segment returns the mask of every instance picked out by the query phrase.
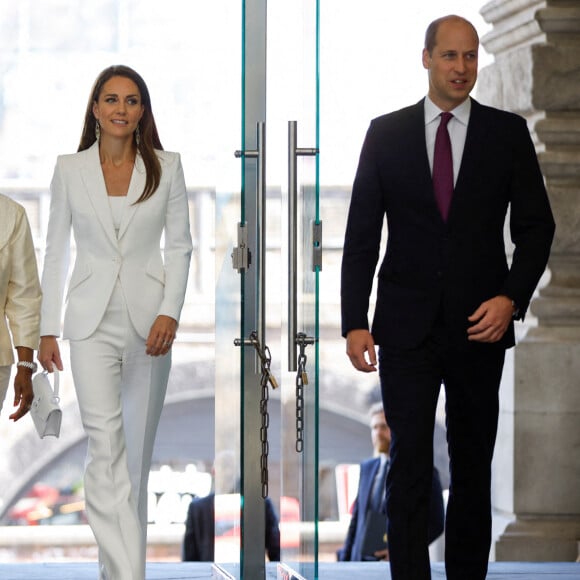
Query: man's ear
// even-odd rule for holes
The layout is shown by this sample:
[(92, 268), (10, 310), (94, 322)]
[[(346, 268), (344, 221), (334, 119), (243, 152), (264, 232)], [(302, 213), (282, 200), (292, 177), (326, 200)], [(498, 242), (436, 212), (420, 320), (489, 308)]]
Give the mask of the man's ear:
[(430, 67), (431, 56), (426, 48), (424, 48), (422, 52), (422, 62), (425, 69), (429, 69)]

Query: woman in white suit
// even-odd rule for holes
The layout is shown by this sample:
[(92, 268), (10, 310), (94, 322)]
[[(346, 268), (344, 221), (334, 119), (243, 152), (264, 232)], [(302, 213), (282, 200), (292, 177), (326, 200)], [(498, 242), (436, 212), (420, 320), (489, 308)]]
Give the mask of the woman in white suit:
[(163, 151), (156, 128), (147, 85), (137, 73), (124, 65), (105, 68), (97, 79), (90, 96), (78, 153), (58, 157), (51, 187), (51, 205), (42, 282), (43, 293), (39, 360), (44, 368), (63, 367), (58, 345), (65, 281), (68, 275), (71, 228), (75, 239), (76, 259), (68, 286), (63, 336), (70, 341), (71, 368), (88, 446), (85, 474), (86, 512), (99, 547), (100, 580), (144, 580), (145, 574), (147, 514), (147, 484), (156, 432), (164, 400), (171, 361), (171, 350), (183, 304), (192, 249), (185, 184), (179, 154)]

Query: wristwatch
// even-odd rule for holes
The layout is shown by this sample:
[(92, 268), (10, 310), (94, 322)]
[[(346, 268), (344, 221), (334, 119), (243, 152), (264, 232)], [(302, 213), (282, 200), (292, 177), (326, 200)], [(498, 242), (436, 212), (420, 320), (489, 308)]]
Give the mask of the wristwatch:
[(30, 369), (32, 373), (36, 372), (38, 367), (37, 363), (29, 361), (18, 361), (16, 364), (17, 367), (22, 367)]

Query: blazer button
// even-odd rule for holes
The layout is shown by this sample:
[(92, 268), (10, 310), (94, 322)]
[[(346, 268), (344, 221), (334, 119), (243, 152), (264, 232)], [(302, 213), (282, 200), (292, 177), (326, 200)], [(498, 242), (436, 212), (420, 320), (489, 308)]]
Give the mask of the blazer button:
[(438, 272), (437, 270), (436, 276), (438, 279), (442, 279), (443, 277), (443, 273), (440, 269)]

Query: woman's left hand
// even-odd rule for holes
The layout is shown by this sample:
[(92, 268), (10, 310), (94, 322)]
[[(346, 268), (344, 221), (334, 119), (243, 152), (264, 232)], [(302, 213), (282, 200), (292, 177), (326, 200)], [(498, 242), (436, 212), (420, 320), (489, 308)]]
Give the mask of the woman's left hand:
[(176, 320), (166, 315), (159, 315), (153, 324), (146, 342), (146, 354), (153, 356), (158, 356), (167, 354), (171, 348), (175, 337), (178, 324)]

